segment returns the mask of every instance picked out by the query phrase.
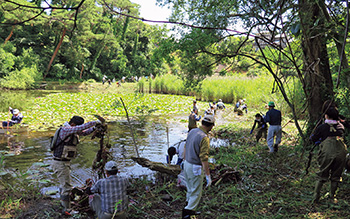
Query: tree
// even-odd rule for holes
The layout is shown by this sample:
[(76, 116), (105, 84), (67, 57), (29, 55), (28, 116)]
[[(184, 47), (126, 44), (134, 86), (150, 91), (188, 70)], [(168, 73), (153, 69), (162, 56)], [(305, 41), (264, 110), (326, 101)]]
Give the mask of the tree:
[[(339, 40), (348, 23), (344, 17), (347, 8), (344, 2), (338, 1), (286, 0), (271, 1), (265, 0), (260, 1), (252, 0), (233, 1), (229, 0), (209, 0), (205, 1), (197, 0), (184, 1), (178, 0), (157, 0), (162, 5), (172, 4), (173, 12), (170, 21), (188, 24), (180, 30), (182, 38), (178, 41), (183, 45), (187, 44), (184, 40), (195, 33), (202, 35), (192, 39), (190, 47), (196, 53), (206, 53), (216, 57), (215, 62), (222, 60), (226, 57), (244, 56), (250, 58), (268, 70), (275, 79), (278, 88), (284, 95), (294, 114), (294, 118), (297, 119), (295, 108), (284, 89), (286, 77), (282, 72), (293, 71), (303, 86), (310, 120), (310, 124), (314, 124), (320, 117), (322, 104), (325, 100), (334, 98), (334, 83), (330, 69), (327, 45), (330, 39), (326, 33), (330, 33), (336, 44), (345, 45), (344, 41)], [(222, 46), (226, 39), (239, 35), (246, 38), (241, 43), (229, 48)], [(247, 43), (251, 43), (251, 39), (254, 39), (258, 52), (253, 51), (249, 52), (243, 50)], [(235, 31), (233, 26), (241, 22), (246, 31)], [(346, 53), (339, 51), (343, 58), (341, 65), (346, 69)], [(297, 61), (300, 47), (302, 51), (302, 65)], [(206, 39), (207, 45), (202, 42), (202, 37), (211, 37)], [(220, 49), (215, 50), (211, 47), (217, 44)], [(197, 28), (204, 30), (199, 32)]]

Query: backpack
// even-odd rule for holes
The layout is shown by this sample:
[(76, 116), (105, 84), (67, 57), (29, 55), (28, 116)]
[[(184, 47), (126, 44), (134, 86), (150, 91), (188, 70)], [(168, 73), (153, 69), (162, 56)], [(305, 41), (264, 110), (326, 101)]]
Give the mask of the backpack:
[(54, 137), (53, 135), (50, 139), (50, 142), (49, 147), (50, 145), (50, 150), (52, 151), (59, 145), (56, 145), (59, 134), (61, 130), (61, 128), (57, 129), (54, 135)]

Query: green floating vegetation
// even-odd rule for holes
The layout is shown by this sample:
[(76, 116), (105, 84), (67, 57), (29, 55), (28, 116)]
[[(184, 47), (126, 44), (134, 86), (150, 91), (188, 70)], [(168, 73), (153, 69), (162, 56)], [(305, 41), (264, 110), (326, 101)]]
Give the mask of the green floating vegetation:
[[(109, 120), (114, 120), (121, 116), (125, 117), (125, 112), (119, 101), (122, 97), (128, 109), (129, 116), (137, 116), (141, 114), (145, 116), (150, 115), (164, 115), (189, 113), (192, 106), (193, 97), (150, 94), (138, 94), (128, 93), (124, 94), (108, 92), (103, 93), (99, 92), (90, 92), (70, 93), (54, 93), (40, 97), (33, 98), (25, 101), (30, 102), (27, 107), (27, 110), (22, 112), (24, 116), (23, 123), (28, 124), (28, 128), (33, 131), (41, 131), (55, 128), (67, 121), (74, 115), (81, 115), (86, 121), (97, 120), (93, 115), (98, 114), (105, 117)], [(8, 112), (2, 112), (0, 115), (1, 120), (8, 120)]]

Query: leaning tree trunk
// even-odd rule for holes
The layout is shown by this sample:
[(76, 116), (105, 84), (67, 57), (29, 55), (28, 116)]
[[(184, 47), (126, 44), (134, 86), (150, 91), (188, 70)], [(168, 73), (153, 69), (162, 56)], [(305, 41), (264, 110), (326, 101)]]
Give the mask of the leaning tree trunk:
[(10, 33), (5, 40), (4, 43), (5, 44), (9, 41), (12, 36), (14, 32), (14, 30), (16, 26), (14, 25), (13, 25)]
[(333, 98), (333, 86), (326, 44), (326, 39), (324, 29), (324, 21), (317, 3), (313, 0), (299, 0), (299, 13), (302, 31), (302, 46), (304, 58), (304, 64), (303, 69), (305, 77), (305, 85), (307, 97), (308, 109), (310, 120), (310, 125), (315, 124), (320, 118), (322, 106), (325, 100)]
[(58, 44), (56, 47), (56, 48), (52, 56), (47, 68), (46, 73), (43, 77), (45, 79), (48, 73), (55, 58), (58, 52), (60, 47), (62, 44), (63, 40), (65, 36), (66, 30), (68, 29), (64, 28), (62, 34), (62, 35)]

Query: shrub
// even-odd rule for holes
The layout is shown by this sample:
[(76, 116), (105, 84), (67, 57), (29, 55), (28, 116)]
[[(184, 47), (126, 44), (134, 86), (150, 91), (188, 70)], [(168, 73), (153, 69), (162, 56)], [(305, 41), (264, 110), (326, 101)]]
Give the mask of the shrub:
[(35, 81), (35, 77), (40, 73), (37, 70), (36, 66), (33, 66), (29, 68), (25, 67), (20, 70), (16, 70), (12, 72), (0, 80), (0, 86), (11, 89), (27, 89), (32, 87)]

